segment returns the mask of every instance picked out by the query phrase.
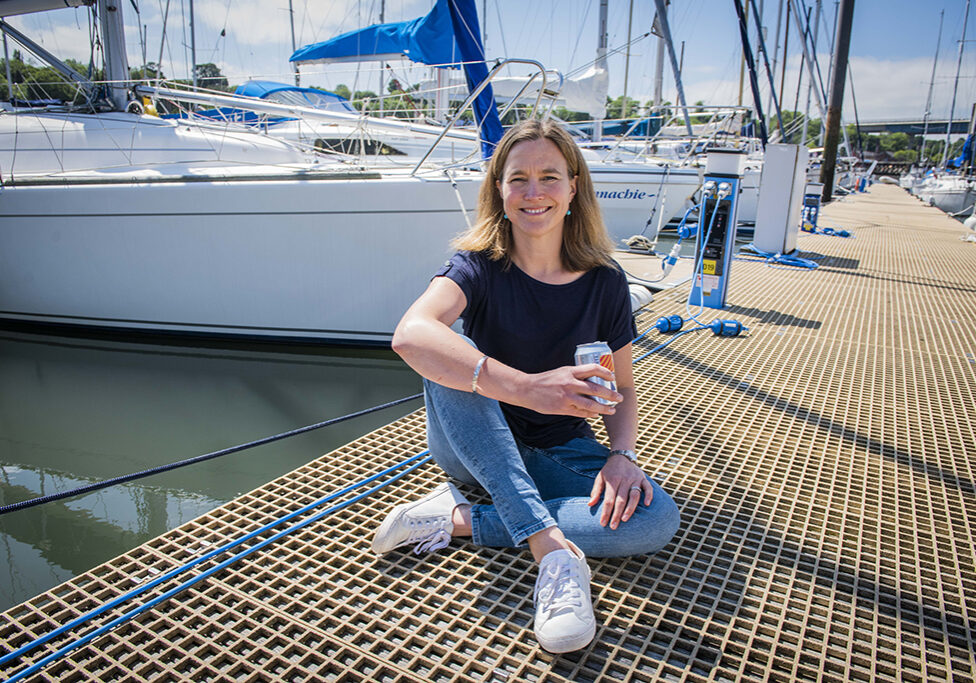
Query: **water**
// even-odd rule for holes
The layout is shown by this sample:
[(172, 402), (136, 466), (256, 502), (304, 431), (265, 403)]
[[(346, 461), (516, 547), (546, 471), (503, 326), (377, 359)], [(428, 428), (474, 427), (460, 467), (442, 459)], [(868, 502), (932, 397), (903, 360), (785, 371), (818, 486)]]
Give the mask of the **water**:
[[(314, 423), (419, 392), (421, 379), (390, 351), (238, 346), (231, 348), (151, 344), (0, 332), (0, 505), (60, 491), (206, 453)], [(270, 444), (88, 494), (0, 516), (0, 610), (4, 610), (88, 570), (421, 406), (416, 400), (394, 408)]]

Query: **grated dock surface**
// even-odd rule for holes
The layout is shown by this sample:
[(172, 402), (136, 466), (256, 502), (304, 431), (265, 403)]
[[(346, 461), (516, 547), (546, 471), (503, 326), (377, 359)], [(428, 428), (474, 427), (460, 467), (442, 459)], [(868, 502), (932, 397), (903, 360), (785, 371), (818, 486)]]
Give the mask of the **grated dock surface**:
[[(555, 657), (537, 647), (531, 629), (534, 572), (529, 552), (491, 550), (456, 541), (446, 550), (419, 558), (399, 550), (378, 558), (368, 550), (372, 532), (390, 506), (423, 493), (445, 477), (433, 464), (423, 465), (404, 478), (253, 553), (47, 665), (34, 680), (285, 681), (973, 681), (976, 674), (976, 246), (959, 241), (965, 228), (894, 187), (876, 184), (869, 193), (833, 203), (821, 211), (821, 224), (853, 230), (855, 239), (800, 234), (800, 249), (823, 256), (818, 271), (770, 267), (758, 261), (735, 261), (727, 310), (702, 316), (736, 318), (752, 329), (746, 337), (727, 339), (691, 333), (637, 364), (642, 463), (676, 499), (683, 523), (672, 543), (656, 556), (590, 561), (598, 626), (595, 642), (581, 652)], [(423, 411), (418, 411), (3, 614), (0, 647), (7, 653), (150, 580), (322, 497), (424, 450)], [(222, 554), (4, 665), (5, 677), (219, 562)], [(642, 330), (661, 315), (684, 312), (685, 285), (658, 296), (637, 322)], [(635, 353), (662, 341), (654, 331)], [(235, 551), (269, 537), (270, 530)]]

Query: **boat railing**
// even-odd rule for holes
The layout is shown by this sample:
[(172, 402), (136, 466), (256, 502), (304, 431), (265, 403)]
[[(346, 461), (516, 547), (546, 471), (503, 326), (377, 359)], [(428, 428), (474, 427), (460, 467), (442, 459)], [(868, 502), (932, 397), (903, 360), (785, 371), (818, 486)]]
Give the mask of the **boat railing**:
[[(137, 96), (218, 107), (233, 107), (265, 114), (331, 122), (343, 121), (356, 126), (367, 120), (370, 126), (391, 131), (431, 134), (440, 128), (399, 119), (390, 118), (369, 117), (363, 114), (320, 109), (292, 104), (288, 104), (230, 94), (198, 88), (194, 91), (177, 88), (143, 85), (137, 85), (132, 88)], [(450, 136), (460, 140), (470, 141), (472, 136), (461, 131), (452, 131)]]
[(533, 66), (538, 69), (538, 74), (534, 74), (527, 79), (526, 83), (516, 96), (512, 98), (499, 117), (503, 117), (520, 98), (536, 78), (541, 74), (541, 85), (530, 116), (535, 116), (538, 111), (543, 95), (554, 101), (555, 95), (548, 87), (547, 70), (541, 63), (535, 60), (519, 58), (512, 58), (497, 62), (487, 76), (470, 92), (468, 96), (445, 126), (434, 142), (412, 170), (411, 175), (416, 174), (438, 145), (471, 106), (478, 97), (503, 68), (515, 64), (523, 64)]

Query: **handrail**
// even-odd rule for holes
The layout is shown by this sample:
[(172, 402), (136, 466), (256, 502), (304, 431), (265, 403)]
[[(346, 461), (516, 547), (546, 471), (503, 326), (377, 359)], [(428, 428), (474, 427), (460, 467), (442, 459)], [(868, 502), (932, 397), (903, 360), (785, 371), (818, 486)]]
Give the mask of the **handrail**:
[[(501, 61), (496, 64), (485, 78), (469, 95), (458, 109), (453, 117), (444, 127), (440, 134), (411, 172), (411, 176), (415, 175), (437, 146), (460, 118), (462, 114), (466, 111), (502, 68), (511, 64), (525, 64), (537, 67), (542, 74), (542, 86), (533, 110), (534, 115), (547, 84), (546, 69), (541, 63), (535, 60), (514, 58)], [(519, 94), (525, 91), (524, 87)], [(534, 80), (534, 76), (529, 81)]]
[[(432, 135), (439, 127), (386, 118), (370, 117), (363, 114), (355, 114), (280, 103), (211, 91), (199, 90), (194, 92), (176, 89), (142, 85), (136, 85), (132, 90), (138, 95), (216, 106), (225, 106), (236, 107), (262, 113), (289, 116), (299, 116), (310, 120), (343, 121), (358, 125), (366, 121), (372, 126), (400, 132), (417, 132)], [(470, 141), (472, 136), (461, 131), (453, 131), (452, 137)]]
[[(559, 84), (557, 88), (551, 90), (546, 88), (544, 84), (539, 90), (533, 110), (533, 114), (537, 113), (543, 94), (551, 100), (548, 115), (554, 105), (559, 92), (561, 92), (564, 79), (560, 72), (554, 71), (559, 80)], [(532, 74), (527, 80), (520, 90), (512, 97), (499, 114), (499, 118), (503, 119), (506, 114), (515, 106), (525, 92), (534, 81), (538, 74)]]

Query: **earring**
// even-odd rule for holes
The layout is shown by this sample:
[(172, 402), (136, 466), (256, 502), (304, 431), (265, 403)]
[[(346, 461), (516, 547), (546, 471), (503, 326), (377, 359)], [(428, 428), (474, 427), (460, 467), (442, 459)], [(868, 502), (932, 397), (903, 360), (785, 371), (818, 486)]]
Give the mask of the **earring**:
[(503, 214), (503, 219), (508, 220), (507, 212)]
[(568, 216), (572, 214), (571, 209), (567, 209), (566, 216)]

